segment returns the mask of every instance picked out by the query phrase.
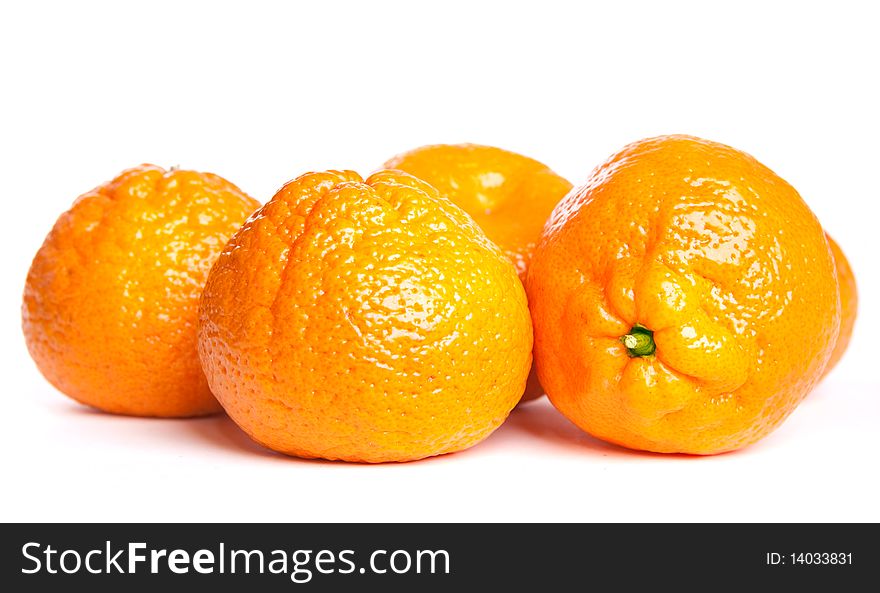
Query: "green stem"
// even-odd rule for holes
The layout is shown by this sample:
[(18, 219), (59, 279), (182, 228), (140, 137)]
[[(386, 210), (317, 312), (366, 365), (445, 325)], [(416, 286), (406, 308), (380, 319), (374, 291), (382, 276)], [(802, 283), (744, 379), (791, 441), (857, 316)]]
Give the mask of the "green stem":
[(620, 340), (626, 348), (630, 357), (642, 357), (654, 355), (656, 347), (653, 337), (653, 332), (640, 324), (636, 324), (632, 328), (629, 333), (621, 337)]

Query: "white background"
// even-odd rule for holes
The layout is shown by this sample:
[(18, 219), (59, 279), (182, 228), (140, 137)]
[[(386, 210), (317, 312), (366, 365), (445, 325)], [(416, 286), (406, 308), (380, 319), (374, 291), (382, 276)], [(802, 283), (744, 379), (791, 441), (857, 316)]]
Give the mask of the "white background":
[[(880, 149), (878, 16), (869, 3), (661, 3), (445, 2), (430, 5), (417, 2), (260, 2), (18, 3), (0, 12), (0, 166), (2, 170), (2, 399), (0, 520), (393, 521), (879, 521), (880, 385), (877, 376), (878, 293), (877, 258)], [(579, 184), (593, 167), (628, 141), (664, 133), (688, 133), (724, 142), (752, 153), (796, 186), (848, 254), (858, 277), (862, 305), (854, 339), (844, 361), (776, 433), (744, 451), (710, 458), (646, 455), (607, 446), (581, 433), (543, 401), (516, 411), (495, 435), (467, 452), (411, 464), (370, 466), (304, 461), (278, 456), (254, 445), (224, 416), (185, 422), (105, 416), (73, 404), (46, 383), (28, 358), (21, 335), (19, 306), (27, 266), (57, 216), (77, 195), (143, 161), (218, 172), (264, 202), (285, 181), (311, 169), (352, 168), (367, 174), (393, 154), (427, 143), (468, 141), (502, 146), (540, 159)]]

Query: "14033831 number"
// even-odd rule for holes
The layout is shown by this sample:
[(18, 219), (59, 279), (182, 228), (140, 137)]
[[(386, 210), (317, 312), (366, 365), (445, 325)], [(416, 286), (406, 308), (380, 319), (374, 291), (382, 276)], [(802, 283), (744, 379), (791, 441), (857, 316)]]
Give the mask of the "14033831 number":
[(852, 553), (836, 552), (798, 552), (789, 554), (791, 564), (822, 565), (851, 565), (853, 561)]

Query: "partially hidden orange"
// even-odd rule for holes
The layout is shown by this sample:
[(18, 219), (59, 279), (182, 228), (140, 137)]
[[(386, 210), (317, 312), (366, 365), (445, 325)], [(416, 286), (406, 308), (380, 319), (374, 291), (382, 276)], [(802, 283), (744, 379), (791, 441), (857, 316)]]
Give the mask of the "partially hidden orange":
[(210, 392), (198, 359), (196, 333), (198, 301), (208, 272), (229, 237), (259, 204), (225, 179), (212, 174), (143, 165), (126, 171), (116, 178), (80, 196), (69, 210), (61, 215), (34, 258), (26, 280), (22, 311), (24, 335), (31, 355), (43, 375), (60, 391), (81, 403), (109, 412), (142, 416), (176, 417), (209, 414), (222, 409)]
[[(440, 144), (425, 146), (400, 154), (385, 163), (384, 168), (405, 171), (429, 183), (472, 216), (483, 230), (512, 260), (523, 282), (535, 246), (540, 236), (544, 224), (555, 206), (571, 189), (573, 185), (545, 165), (531, 158), (499, 148), (473, 144)], [(523, 401), (534, 399), (544, 393), (533, 368), (523, 395)]]
[(835, 263), (838, 278), (841, 306), (841, 317), (839, 334), (833, 352), (823, 374), (828, 374), (839, 362), (847, 350), (854, 329), (858, 308), (858, 292), (855, 277), (849, 262), (841, 248), (830, 236), (826, 235)]
[(669, 453), (714, 454), (734, 450), (761, 439), (782, 423), (821, 377), (834, 348), (840, 322), (840, 304), (834, 261), (821, 225), (793, 187), (749, 155), (721, 144), (687, 136), (664, 136), (629, 144), (596, 169), (586, 184), (569, 194), (554, 210), (534, 254), (526, 283), (535, 331), (535, 354), (540, 378), (553, 404), (579, 427), (604, 440), (635, 449)]
[(210, 273), (200, 304), (199, 353), (212, 390), (233, 420), (254, 440), (274, 450), (299, 457), (362, 462), (407, 461), (462, 450), (482, 441), (503, 422), (520, 397), (531, 363), (532, 333), (525, 293), (512, 264), (467, 215), (428, 184), (402, 172), (381, 171), (364, 180), (351, 170), (306, 174), (288, 183), (232, 237)]

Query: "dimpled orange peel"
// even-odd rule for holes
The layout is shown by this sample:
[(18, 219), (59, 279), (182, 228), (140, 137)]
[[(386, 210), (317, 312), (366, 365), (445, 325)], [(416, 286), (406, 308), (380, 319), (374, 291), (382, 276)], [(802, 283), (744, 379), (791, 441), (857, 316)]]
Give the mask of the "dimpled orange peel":
[(210, 268), (230, 236), (259, 205), (227, 180), (212, 174), (142, 165), (124, 172), (111, 181), (79, 197), (68, 211), (60, 216), (35, 257), (27, 277), (22, 310), (24, 335), (31, 355), (43, 375), (59, 390), (79, 402), (113, 413), (165, 417), (192, 416), (218, 412), (221, 408), (210, 392), (198, 359), (196, 335), (198, 301)]
[(631, 143), (596, 169), (585, 185), (570, 193), (553, 211), (532, 260), (526, 285), (535, 329), (535, 354), (540, 378), (553, 404), (578, 426), (597, 437), (630, 448), (666, 453), (714, 454), (734, 450), (763, 438), (786, 418), (820, 378), (832, 353), (840, 322), (840, 302), (832, 253), (817, 219), (790, 185), (750, 156), (728, 146), (688, 136), (664, 136)]
[[(529, 261), (544, 224), (553, 208), (572, 188), (572, 184), (538, 161), (504, 149), (473, 144), (440, 144), (424, 146), (398, 155), (385, 163), (385, 168), (402, 170), (428, 182), (474, 218), (490, 239), (500, 247), (514, 263), (521, 278), (524, 282)], [(533, 367), (522, 400), (530, 400), (544, 394)]]
[(830, 372), (839, 362), (847, 350), (854, 329), (858, 308), (858, 292), (854, 274), (849, 262), (841, 248), (831, 237), (826, 235), (835, 263), (838, 277), (841, 305), (841, 317), (839, 334), (833, 352), (824, 372), (825, 375)]
[(300, 457), (363, 462), (407, 461), (462, 450), (480, 442), (503, 422), (521, 395), (531, 362), (532, 332), (524, 291), (512, 264), (468, 216), (429, 185), (402, 172), (381, 171), (364, 180), (351, 170), (306, 174), (288, 183), (232, 237), (208, 278), (200, 306), (199, 351), (211, 388), (232, 419), (257, 442), (277, 451)]

